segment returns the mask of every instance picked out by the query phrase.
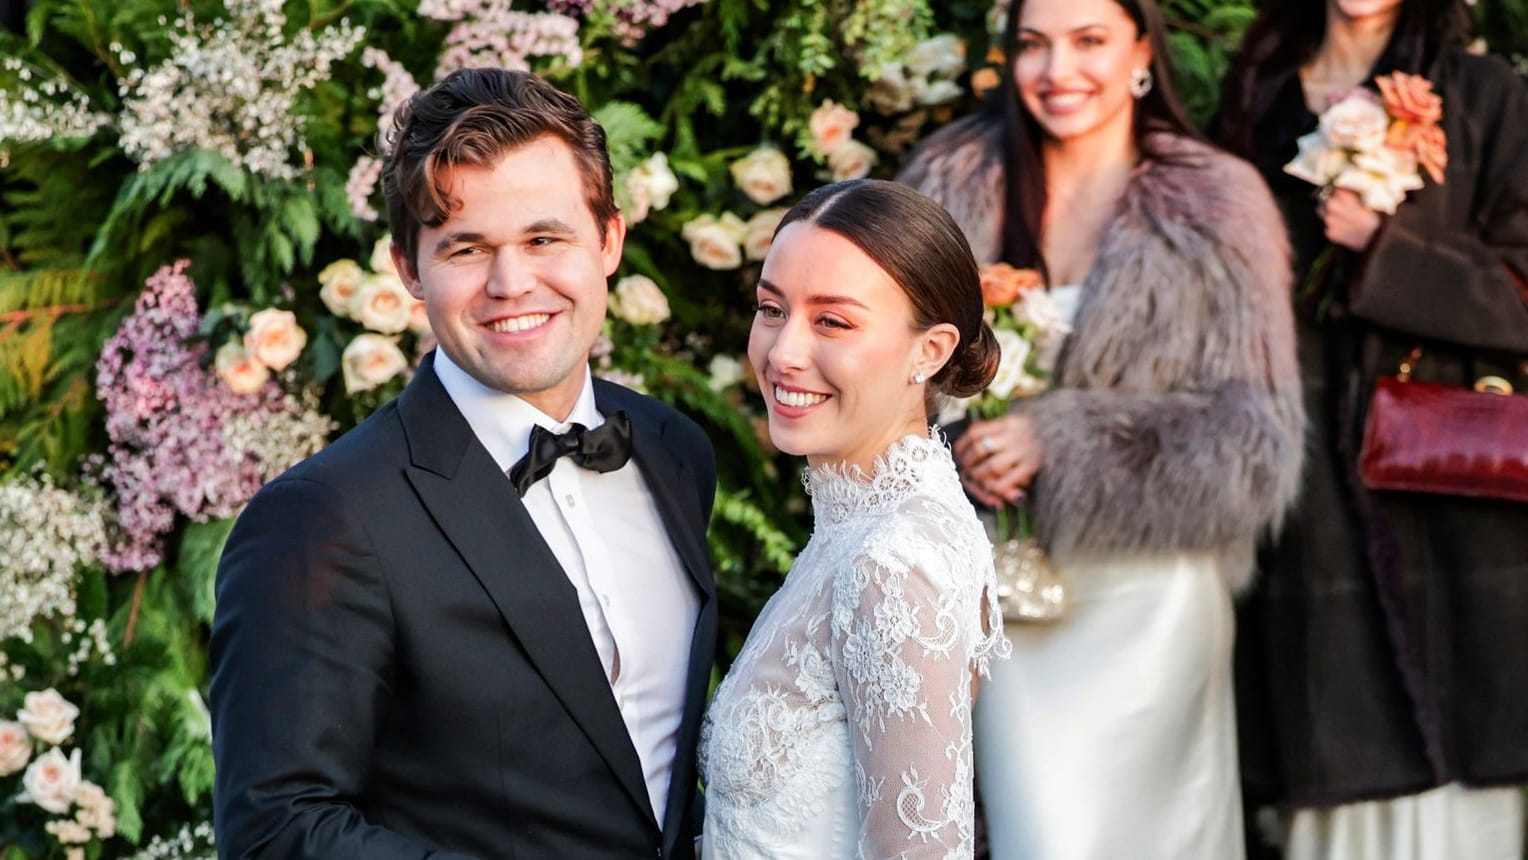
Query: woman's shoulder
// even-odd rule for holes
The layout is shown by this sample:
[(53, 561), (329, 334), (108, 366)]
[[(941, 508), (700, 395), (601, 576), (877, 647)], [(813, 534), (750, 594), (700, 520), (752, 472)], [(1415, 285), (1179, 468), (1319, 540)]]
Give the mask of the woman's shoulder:
[(948, 123), (919, 143), (898, 175), (898, 180), (921, 190), (921, 186), (941, 184), (941, 180), (968, 175), (974, 170), (997, 163), (1001, 157), (1002, 123), (997, 116), (984, 112), (979, 112)]
[(1283, 233), (1282, 221), (1264, 178), (1251, 163), (1208, 142), (1173, 133), (1159, 132), (1148, 137), (1149, 155), (1128, 186), (1127, 198), (1160, 225), (1169, 224), (1193, 228), (1205, 235), (1248, 238), (1246, 231), (1268, 231)]
[(1467, 98), (1493, 98), (1524, 92), (1528, 87), (1528, 82), (1514, 67), (1501, 57), (1489, 54), (1478, 54), (1463, 48), (1452, 48), (1442, 53), (1439, 57), (1432, 76), (1440, 89), (1456, 90), (1458, 95)]

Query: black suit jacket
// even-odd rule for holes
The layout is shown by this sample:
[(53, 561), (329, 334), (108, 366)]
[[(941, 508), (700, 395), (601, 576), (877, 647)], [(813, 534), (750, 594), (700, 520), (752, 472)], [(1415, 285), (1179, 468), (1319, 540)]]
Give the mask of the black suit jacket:
[(346, 436), (264, 488), (240, 517), (221, 559), (211, 646), (213, 744), (217, 767), (215, 802), (217, 841), (221, 857), (386, 860), (409, 858), (669, 858), (688, 854), (698, 823), (694, 753), (715, 644), (717, 609), (704, 535), (714, 495), (714, 458), (709, 442), (694, 423), (660, 402), (603, 381), (594, 382), (600, 411), (626, 410), (633, 423), (633, 454), (702, 603), (694, 630), (674, 631), (691, 642), (688, 678), (665, 821), (655, 821), (639, 764), (570, 583), (507, 480), (451, 401), (427, 360), (404, 393)]

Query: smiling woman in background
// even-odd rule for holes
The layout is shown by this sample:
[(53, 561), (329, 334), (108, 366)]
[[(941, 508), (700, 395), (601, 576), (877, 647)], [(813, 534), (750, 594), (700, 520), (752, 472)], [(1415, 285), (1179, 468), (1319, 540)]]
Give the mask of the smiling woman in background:
[(1243, 854), (1231, 672), (1233, 629), (1231, 594), (1251, 579), (1254, 538), (1274, 523), (1297, 490), (1302, 422), (1289, 302), (1287, 248), (1277, 209), (1254, 169), (1198, 140), (1172, 93), (1161, 12), (1151, 0), (1014, 0), (1004, 37), (1011, 72), (987, 111), (944, 130), (920, 149), (902, 179), (946, 204), (971, 238), (979, 259), (1041, 269), (1052, 292), (1077, 296), (1073, 331), (1064, 345), (1050, 394), (1016, 400), (1008, 416), (972, 425), (954, 447), (969, 492), (989, 506), (1013, 501), (1028, 487), (1037, 530), (1068, 590), (1071, 614), (1052, 626), (1008, 624), (1014, 659), (995, 667), (976, 709), (976, 758), (994, 860), (1230, 860)]

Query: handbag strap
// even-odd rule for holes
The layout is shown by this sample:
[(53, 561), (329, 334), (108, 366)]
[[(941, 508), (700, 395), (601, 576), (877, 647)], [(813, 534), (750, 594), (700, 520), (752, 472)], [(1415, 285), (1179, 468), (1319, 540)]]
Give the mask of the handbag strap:
[[(1503, 377), (1494, 375), (1480, 376), (1475, 380), (1472, 387), (1477, 392), (1498, 395), (1510, 395), (1514, 393), (1514, 388), (1511, 382)], [(1396, 381), (1404, 383), (1409, 382), (1412, 373), (1417, 363), (1421, 358), (1424, 351), (1422, 346), (1418, 345), (1412, 348), (1399, 364), (1397, 373), (1395, 377)]]

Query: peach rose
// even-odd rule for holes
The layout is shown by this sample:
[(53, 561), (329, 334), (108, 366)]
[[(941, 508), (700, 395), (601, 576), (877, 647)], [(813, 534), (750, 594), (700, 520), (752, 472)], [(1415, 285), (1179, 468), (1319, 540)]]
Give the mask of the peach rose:
[(432, 331), (425, 302), (410, 296), (410, 312), (407, 327), (409, 331), (417, 335)]
[(810, 116), (808, 123), (813, 145), (817, 152), (825, 156), (829, 155), (851, 138), (852, 132), (861, 123), (857, 113), (831, 100), (826, 100), (819, 105)]
[(407, 329), (413, 312), (412, 307), (415, 300), (395, 274), (375, 274), (364, 279), (352, 298), (350, 308), (350, 316), (371, 331), (386, 334), (397, 334)]
[(384, 384), (408, 367), (407, 359), (392, 339), (379, 334), (366, 333), (356, 336), (342, 353), (342, 372), (347, 392), (352, 393), (374, 389)]
[(791, 167), (788, 158), (778, 149), (771, 146), (761, 146), (743, 158), (732, 163), (730, 169), (735, 182), (752, 201), (760, 205), (768, 205), (790, 193), (792, 189)]
[(990, 308), (1006, 307), (1014, 302), (1022, 292), (1042, 285), (1043, 281), (1037, 270), (1029, 268), (1019, 269), (1005, 263), (999, 262), (980, 267), (980, 282), (984, 305)]
[(219, 348), (214, 359), (214, 372), (234, 393), (243, 395), (252, 394), (260, 390), (270, 378), (270, 370), (263, 364), (253, 359), (247, 352), (242, 343), (230, 341)]
[(787, 210), (782, 208), (772, 208), (759, 211), (747, 221), (745, 227), (746, 231), (742, 244), (745, 257), (751, 261), (759, 261), (764, 259), (772, 243), (774, 233), (779, 223), (783, 218)]
[(1419, 164), (1437, 184), (1443, 184), (1448, 160), (1446, 144), (1446, 134), (1440, 125), (1432, 125), (1419, 132), (1414, 143), (1414, 150)]
[(678, 179), (668, 164), (666, 154), (659, 152), (645, 160), (627, 174), (624, 184), (626, 195), (629, 199), (629, 211), (625, 212), (628, 225), (639, 223), (647, 218), (651, 210), (662, 210), (668, 206), (672, 195), (679, 187)]
[(299, 356), (307, 341), (307, 334), (297, 323), (294, 312), (266, 308), (252, 315), (244, 339), (244, 349), (249, 357), (274, 371), (278, 372), (286, 368)]
[(31, 739), (22, 723), (0, 720), (0, 777), (8, 776), (22, 770), (30, 760), (33, 750)]
[(351, 300), (366, 274), (354, 260), (342, 259), (329, 264), (316, 276), (321, 286), (320, 297), (328, 310), (336, 316), (348, 317)]
[(835, 181), (841, 181), (865, 177), (878, 161), (878, 155), (872, 148), (862, 142), (850, 139), (846, 141), (828, 156), (828, 166)]
[(737, 269), (742, 263), (742, 251), (740, 246), (747, 233), (746, 224), (731, 212), (726, 212), (720, 218), (710, 215), (702, 215), (684, 225), (680, 235), (690, 243), (691, 255), (700, 265), (715, 270)]
[(69, 758), (65, 758), (61, 750), (55, 747), (32, 762), (23, 777), (23, 791), (18, 800), (32, 803), (52, 813), (62, 814), (68, 811), (81, 780), (81, 750), (75, 749)]
[(75, 721), (79, 714), (79, 709), (59, 694), (55, 689), (50, 688), (44, 691), (27, 693), (24, 699), (22, 708), (18, 713), (17, 718), (31, 736), (50, 744), (62, 744), (73, 732)]
[(1439, 122), (1443, 114), (1441, 97), (1434, 91), (1432, 82), (1421, 76), (1398, 71), (1375, 79), (1380, 90), (1384, 108), (1393, 118), (1411, 125), (1431, 125)]
[(970, 82), (973, 93), (979, 97), (984, 96), (988, 91), (1001, 86), (1001, 77), (998, 70), (989, 66), (985, 66), (973, 72)]

